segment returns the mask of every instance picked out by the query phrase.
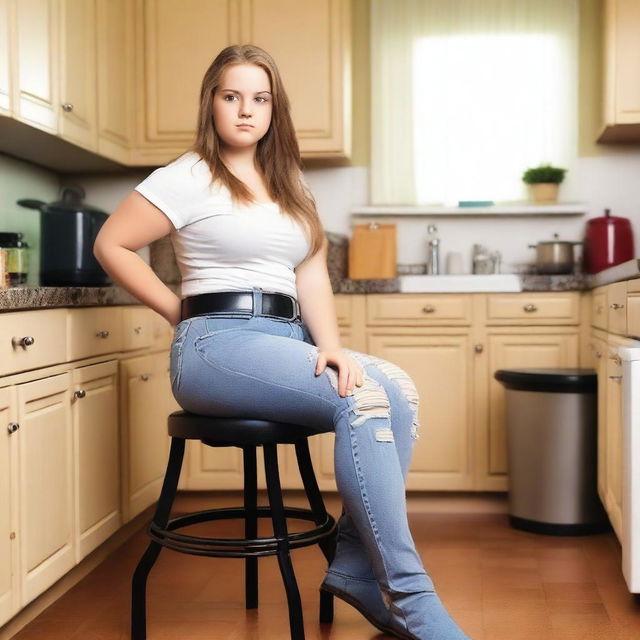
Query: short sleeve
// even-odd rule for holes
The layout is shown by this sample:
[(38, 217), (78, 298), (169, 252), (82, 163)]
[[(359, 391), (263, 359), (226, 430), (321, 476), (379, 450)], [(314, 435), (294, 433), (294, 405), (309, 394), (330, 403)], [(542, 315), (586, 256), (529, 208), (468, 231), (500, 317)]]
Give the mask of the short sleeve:
[(197, 213), (198, 205), (202, 203), (202, 187), (194, 168), (197, 161), (192, 154), (187, 154), (165, 166), (157, 169), (135, 187), (137, 191), (158, 208), (170, 219), (177, 230), (190, 223)]

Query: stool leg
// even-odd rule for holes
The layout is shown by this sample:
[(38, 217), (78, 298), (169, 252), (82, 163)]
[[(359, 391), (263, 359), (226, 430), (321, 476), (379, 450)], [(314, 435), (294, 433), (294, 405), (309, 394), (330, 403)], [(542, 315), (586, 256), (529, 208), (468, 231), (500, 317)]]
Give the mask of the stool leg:
[(287, 595), (291, 635), (291, 640), (304, 640), (303, 616), (300, 595), (291, 560), (288, 541), (288, 535), (279, 475), (276, 444), (264, 444), (264, 453), (265, 469), (270, 508), (275, 536), (278, 540), (278, 561)]
[[(138, 563), (132, 579), (131, 634), (131, 640), (146, 640), (146, 584), (148, 575), (156, 560), (163, 546), (152, 540), (147, 549)], [(161, 528), (166, 528), (178, 484), (184, 453), (185, 443), (184, 439), (173, 437), (171, 443), (169, 458), (161, 492), (152, 521)]]
[[(255, 539), (258, 533), (257, 520), (257, 473), (256, 446), (243, 447), (244, 477), (244, 498), (245, 520), (245, 539)], [(245, 557), (245, 599), (246, 609), (254, 609), (258, 607), (258, 557)]]
[[(305, 490), (316, 524), (320, 524), (326, 520), (327, 511), (314, 473), (307, 439), (295, 443), (297, 462)], [(334, 614), (334, 595), (328, 591), (320, 590), (320, 604), (319, 619), (320, 623), (332, 623)], [(330, 536), (318, 543), (329, 565), (333, 560), (335, 555), (337, 540), (337, 526)]]

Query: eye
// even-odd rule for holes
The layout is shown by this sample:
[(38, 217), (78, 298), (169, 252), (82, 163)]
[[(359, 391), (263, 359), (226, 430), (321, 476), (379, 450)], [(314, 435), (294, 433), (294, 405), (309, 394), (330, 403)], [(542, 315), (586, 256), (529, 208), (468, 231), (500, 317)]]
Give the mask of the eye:
[(261, 102), (268, 102), (268, 99), (266, 97), (260, 96), (255, 99), (259, 100)]
[(237, 97), (233, 94), (228, 94), (223, 97), (223, 99), (226, 101), (228, 101), (227, 98), (233, 98)]

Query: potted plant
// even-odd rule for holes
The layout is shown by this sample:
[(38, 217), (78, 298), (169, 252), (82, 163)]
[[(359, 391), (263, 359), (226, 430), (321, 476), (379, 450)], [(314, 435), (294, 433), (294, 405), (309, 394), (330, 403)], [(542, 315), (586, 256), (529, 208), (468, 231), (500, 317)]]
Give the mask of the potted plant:
[(538, 204), (553, 204), (557, 203), (559, 186), (563, 181), (567, 169), (554, 167), (550, 164), (543, 164), (539, 166), (527, 169), (523, 174), (522, 179), (530, 188), (531, 197), (534, 202)]

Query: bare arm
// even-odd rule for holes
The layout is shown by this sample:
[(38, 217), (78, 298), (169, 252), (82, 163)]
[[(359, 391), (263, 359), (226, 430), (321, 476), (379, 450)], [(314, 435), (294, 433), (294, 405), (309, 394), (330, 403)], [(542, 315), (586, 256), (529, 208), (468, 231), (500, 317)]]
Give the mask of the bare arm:
[(171, 291), (158, 277), (147, 263), (135, 252), (173, 231), (173, 224), (158, 208), (136, 191), (132, 191), (104, 223), (97, 236), (94, 244), (93, 253), (100, 264), (113, 280), (141, 302), (163, 316), (174, 327), (180, 320), (180, 298)]
[(341, 348), (334, 298), (327, 268), (327, 257), (328, 241), (325, 236), (322, 247), (315, 255), (299, 265), (295, 270), (296, 278), (297, 298), (300, 306), (302, 318), (305, 324), (309, 329), (315, 343), (319, 349), (327, 351)]

